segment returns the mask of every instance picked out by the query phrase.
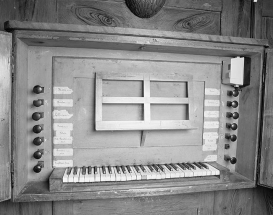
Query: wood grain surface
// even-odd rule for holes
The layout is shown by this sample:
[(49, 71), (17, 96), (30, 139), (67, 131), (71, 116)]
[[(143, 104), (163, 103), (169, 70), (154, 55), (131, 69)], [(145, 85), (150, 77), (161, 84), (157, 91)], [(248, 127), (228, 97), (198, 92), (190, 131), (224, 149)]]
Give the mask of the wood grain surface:
[[(0, 215), (15, 215), (19, 214), (28, 215), (34, 215), (39, 214), (44, 215), (58, 214), (71, 215), (76, 213), (81, 214), (86, 210), (90, 214), (134, 214), (135, 210), (141, 210), (142, 214), (153, 214), (153, 211), (157, 211), (157, 214), (190, 214), (192, 209), (198, 208), (194, 214), (198, 214), (221, 215), (219, 214), (230, 215), (238, 214), (245, 215), (262, 215), (272, 214), (272, 204), (273, 190), (260, 187), (253, 189), (245, 189), (238, 191), (222, 191), (193, 194), (159, 197), (120, 199), (104, 201), (83, 201), (69, 202), (69, 201), (33, 203), (12, 203), (7, 201), (0, 204)], [(220, 0), (167, 0), (165, 7), (174, 7), (183, 9), (198, 9), (200, 13), (207, 13), (210, 11), (218, 11), (227, 17), (221, 21), (221, 35), (248, 36), (249, 19), (246, 17), (249, 13), (249, 6), (241, 6), (241, 8), (246, 8), (242, 14), (242, 9), (238, 11), (238, 6), (234, 8), (232, 5), (242, 5), (249, 4), (249, 0), (240, 0), (233, 1), (227, 0), (223, 0), (223, 8)], [(50, 0), (30, 1), (23, 1), (18, 5), (19, 0), (5, 0), (0, 2), (0, 30), (4, 29), (4, 21), (12, 19), (51, 22), (57, 22), (57, 18), (62, 18), (62, 15), (57, 13), (55, 2)], [(264, 21), (263, 30), (266, 34), (263, 38), (267, 38), (271, 41), (273, 34), (270, 20), (265, 25), (266, 16), (272, 16), (272, 0), (263, 0), (263, 8), (262, 13)], [(205, 33), (214, 34), (214, 30), (210, 31), (208, 29)], [(255, 28), (260, 28), (260, 24), (256, 24)], [(115, 0), (115, 2), (122, 2), (125, 0)], [(51, 12), (47, 12), (49, 8), (52, 8)], [(265, 202), (270, 210), (268, 211)], [(101, 0), (102, 3), (107, 0)], [(146, 28), (155, 28), (153, 26)], [(175, 205), (171, 202), (178, 203)], [(68, 21), (71, 18), (67, 17)], [(262, 1), (258, 0), (258, 3)]]
[(173, 31), (190, 32), (214, 34), (219, 35), (220, 33), (220, 12), (210, 12), (173, 7), (165, 7), (156, 14), (156, 15), (149, 19), (142, 19), (135, 16), (128, 8), (124, 2), (106, 2), (103, 4), (97, 1), (76, 0), (58, 0), (58, 20), (60, 23), (75, 24), (84, 24), (98, 26), (125, 27), (149, 29), (166, 30)]
[(223, 0), (223, 9), (221, 17), (221, 35), (240, 37), (249, 37), (250, 35), (250, 30), (251, 4), (251, 0)]

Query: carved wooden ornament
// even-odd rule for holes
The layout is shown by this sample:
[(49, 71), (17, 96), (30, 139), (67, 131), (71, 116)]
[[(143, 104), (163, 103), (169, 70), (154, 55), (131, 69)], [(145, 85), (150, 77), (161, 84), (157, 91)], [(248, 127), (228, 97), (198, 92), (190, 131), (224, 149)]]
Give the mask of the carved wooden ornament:
[(164, 4), (165, 4), (166, 0), (125, 0), (127, 6), (131, 11), (132, 13), (138, 17), (143, 18), (150, 18), (155, 15), (160, 11)]

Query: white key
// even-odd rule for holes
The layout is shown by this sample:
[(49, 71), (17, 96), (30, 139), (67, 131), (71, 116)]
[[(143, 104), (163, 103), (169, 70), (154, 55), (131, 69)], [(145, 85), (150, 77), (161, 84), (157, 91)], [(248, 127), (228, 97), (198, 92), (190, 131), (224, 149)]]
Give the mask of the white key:
[(163, 165), (165, 169), (166, 174), (168, 172), (169, 173), (171, 178), (177, 178), (177, 175), (175, 171), (172, 171), (168, 169), (166, 165)]
[(108, 167), (110, 168), (112, 173), (109, 172), (110, 177), (110, 181), (116, 181), (116, 177), (114, 169), (114, 167)]
[(105, 167), (105, 173), (106, 171), (105, 177), (106, 181), (111, 181), (111, 177), (109, 171), (107, 167)]
[(151, 179), (157, 179), (157, 175), (155, 170), (152, 168), (152, 170), (148, 167), (151, 166), (151, 165), (147, 166), (146, 166), (148, 170), (151, 175)]
[[(165, 165), (160, 165), (163, 169), (164, 174), (165, 172), (165, 178), (171, 178), (171, 176), (170, 171), (166, 171), (168, 170), (167, 167), (163, 166)], [(161, 171), (162, 171), (162, 170), (161, 169)]]
[(126, 173), (125, 175), (120, 167), (121, 182), (122, 181), (127, 181), (127, 180)]
[(72, 168), (70, 173), (68, 177), (68, 182), (72, 183), (73, 181), (74, 183), (73, 178), (73, 168)]
[[(196, 164), (199, 164), (202, 168), (203, 174), (204, 176), (208, 176), (212, 174), (212, 172), (208, 169), (207, 169), (198, 163)], [(195, 163), (193, 164), (198, 167)]]
[[(74, 183), (78, 183), (79, 182), (80, 168), (77, 168), (77, 173), (75, 174), (73, 173), (73, 181)], [(73, 171), (74, 172), (74, 171)]]
[(148, 176), (148, 172), (147, 172), (145, 167), (143, 166), (141, 166), (145, 169), (143, 170), (139, 165), (139, 169), (141, 174), (141, 180), (149, 180), (147, 179), (151, 177)]
[(64, 172), (63, 178), (62, 178), (64, 183), (68, 182), (69, 175), (67, 173), (69, 169), (70, 168), (66, 168), (65, 173)]
[(161, 170), (158, 166), (159, 165), (157, 165), (159, 172), (156, 172), (160, 175), (160, 179), (165, 179), (166, 177), (166, 176), (165, 172)]
[(121, 170), (124, 175), (125, 175), (126, 179), (126, 181), (131, 181), (132, 179), (131, 174), (130, 174), (125, 166), (122, 166)]
[(87, 175), (85, 176), (86, 180), (86, 182), (92, 182), (90, 183), (95, 182), (94, 168), (92, 167), (88, 167), (87, 170)]
[(83, 182), (87, 183), (90, 182), (90, 177), (92, 176), (88, 174), (88, 167), (86, 167), (85, 181)]
[(140, 169), (138, 173), (134, 166), (131, 166), (132, 171), (135, 173), (136, 179), (137, 180), (141, 180), (141, 176)]
[(103, 173), (102, 168), (103, 167), (100, 167), (98, 168), (100, 176), (100, 181), (102, 182), (106, 181), (106, 174)]
[(201, 176), (201, 170), (200, 172), (197, 168), (193, 169), (187, 162), (186, 164), (191, 168), (189, 169), (193, 172), (193, 176), (196, 177)]
[(82, 174), (83, 168), (80, 168), (79, 181), (81, 183), (85, 182), (85, 175)]
[(149, 166), (142, 166), (145, 168), (147, 176), (147, 180), (155, 179), (155, 177), (151, 172), (148, 167)]
[(204, 171), (202, 170), (204, 169), (201, 169), (197, 166), (191, 163), (191, 165), (195, 167), (195, 169), (193, 170), (197, 175), (198, 176), (206, 176), (206, 172)]
[(154, 170), (154, 171), (156, 175), (156, 179), (162, 179), (162, 176), (158, 167), (155, 167), (155, 165), (151, 165)]
[(121, 181), (121, 174), (117, 172), (117, 171), (116, 167), (113, 167), (114, 172), (116, 180), (117, 181)]
[[(179, 166), (175, 164), (171, 164), (174, 165), (174, 167), (173, 166), (172, 167), (174, 170), (175, 171), (177, 172), (179, 177), (182, 178), (180, 177), (185, 177), (185, 173), (178, 167)], [(175, 168), (173, 168), (176, 167), (177, 169), (176, 171)]]
[[(185, 169), (184, 169), (177, 165), (184, 173), (185, 175), (185, 177), (193, 177), (194, 175), (193, 171), (189, 170), (185, 167)], [(182, 164), (182, 166), (183, 166), (183, 165)]]
[[(94, 167), (92, 168), (94, 171), (94, 176), (95, 182), (100, 182), (101, 180), (99, 169), (98, 167)], [(95, 170), (95, 169), (97, 169), (96, 173)]]
[(209, 171), (210, 169), (214, 174), (215, 175), (220, 175), (220, 171), (214, 167), (207, 163), (203, 163), (209, 167)]
[[(127, 170), (131, 175), (131, 180), (137, 180), (137, 177), (134, 171), (133, 170), (133, 166), (126, 166)], [(129, 168), (131, 172), (130, 173), (127, 167), (131, 167)]]

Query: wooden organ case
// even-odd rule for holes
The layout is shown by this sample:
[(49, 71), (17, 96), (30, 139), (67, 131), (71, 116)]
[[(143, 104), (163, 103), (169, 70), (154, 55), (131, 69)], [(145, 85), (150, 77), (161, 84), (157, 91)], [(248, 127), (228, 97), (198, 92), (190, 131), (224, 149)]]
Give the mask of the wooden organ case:
[[(162, 195), (256, 187), (257, 180), (257, 167), (258, 151), (262, 127), (263, 88), (265, 79), (264, 60), (267, 42), (263, 40), (177, 33), (148, 30), (37, 23), (11, 21), (6, 24), (6, 29), (13, 33), (12, 70), (13, 77), (11, 123), (11, 168), (5, 172), (11, 172), (12, 200), (17, 201), (44, 201), (117, 198)], [(141, 177), (107, 178), (93, 176), (87, 180), (87, 174), (106, 174), (118, 174), (117, 166), (122, 173), (138, 174), (142, 167), (148, 168)], [(186, 175), (186, 171), (194, 172), (198, 167), (203, 171), (211, 172)], [(176, 177), (167, 177), (167, 172), (171, 176), (178, 168), (181, 174)], [(153, 172), (162, 176), (149, 177)], [(160, 173), (160, 166), (166, 169)]]

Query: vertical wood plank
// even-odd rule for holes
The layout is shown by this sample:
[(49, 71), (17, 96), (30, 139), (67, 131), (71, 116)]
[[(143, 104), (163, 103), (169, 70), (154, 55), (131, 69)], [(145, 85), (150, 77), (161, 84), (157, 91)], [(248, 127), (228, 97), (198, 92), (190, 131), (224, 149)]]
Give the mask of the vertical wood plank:
[(251, 4), (251, 0), (223, 0), (223, 5), (221, 19), (221, 35), (227, 36), (244, 37), (248, 37), (250, 36)]
[(52, 202), (42, 202), (22, 203), (18, 203), (7, 201), (0, 203), (0, 214), (3, 215), (52, 215)]
[[(72, 202), (64, 201), (59, 201), (57, 202), (53, 202), (52, 213), (52, 215), (73, 215), (74, 213), (73, 206), (75, 202), (76, 201)], [(92, 208), (92, 206), (90, 203), (90, 208)]]
[(262, 21), (262, 35), (263, 39), (268, 39), (270, 47), (272, 47), (273, 45), (273, 18), (265, 17), (264, 17)]
[(0, 30), (3, 31), (4, 29), (4, 23), (5, 21), (15, 19), (16, 13), (16, 9), (15, 0), (3, 0), (1, 1), (0, 2)]
[(15, 0), (16, 8), (17, 10), (16, 15), (16, 19), (23, 21), (45, 22), (53, 23), (57, 22), (57, 0)]
[(263, 3), (262, 14), (263, 17), (273, 17), (273, 1), (271, 0), (262, 0)]
[(214, 210), (214, 214), (216, 215), (220, 214), (229, 215), (240, 215), (238, 214), (244, 215), (248, 215), (252, 214), (251, 209), (252, 209), (253, 197), (253, 189), (243, 189), (241, 190), (240, 190), (219, 191), (215, 193)]
[(11, 94), (11, 69), (10, 65), (11, 57), (11, 44), (12, 38), (10, 33), (0, 32), (0, 201), (6, 200), (10, 198), (11, 194), (11, 187), (10, 164), (10, 159), (11, 155), (10, 146), (10, 116)]
[(253, 3), (253, 22), (252, 27), (253, 25), (252, 34), (253, 38), (258, 39), (262, 39), (262, 11), (263, 1), (258, 1), (255, 3)]
[(261, 187), (258, 186), (257, 188), (253, 189), (253, 197), (252, 210), (252, 214), (254, 215), (258, 214), (257, 215), (261, 214), (265, 215), (272, 214), (273, 211), (272, 210), (270, 214), (267, 208), (266, 201), (266, 196), (264, 195), (265, 191), (269, 191), (268, 192), (271, 196), (272, 201), (273, 199), (273, 191), (270, 189), (265, 188)]

